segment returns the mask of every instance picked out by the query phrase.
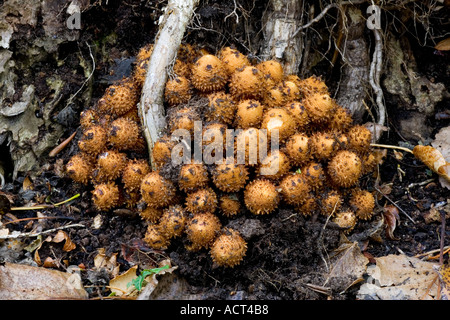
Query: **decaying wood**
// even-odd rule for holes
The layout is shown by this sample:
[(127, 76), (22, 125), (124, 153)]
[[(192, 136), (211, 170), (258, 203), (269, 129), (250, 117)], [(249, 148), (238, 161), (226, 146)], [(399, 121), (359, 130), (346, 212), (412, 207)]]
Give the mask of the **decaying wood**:
[(297, 74), (301, 60), (303, 47), (303, 43), (301, 35), (295, 33), (301, 23), (302, 7), (302, 1), (292, 0), (272, 0), (263, 18), (264, 34), (265, 39), (262, 50), (262, 57), (264, 60), (275, 59), (282, 63), (286, 74)]
[[(155, 40), (152, 54), (148, 66), (146, 78), (143, 87), (141, 99), (138, 107), (141, 120), (150, 155), (151, 155), (154, 143), (160, 136), (162, 131), (166, 125), (163, 98), (165, 85), (168, 75), (168, 68), (174, 62), (186, 28), (192, 17), (199, 0), (170, 0), (163, 15), (160, 19), (160, 28)], [(153, 166), (152, 158), (150, 160)]]
[(349, 109), (353, 117), (356, 121), (360, 122), (366, 110), (363, 104), (363, 100), (367, 97), (369, 82), (369, 50), (364, 33), (366, 26), (366, 22), (361, 12), (358, 8), (349, 6), (346, 13), (348, 24), (343, 28), (347, 31), (340, 49), (342, 54), (342, 69), (341, 67), (342, 76), (336, 99), (339, 104)]

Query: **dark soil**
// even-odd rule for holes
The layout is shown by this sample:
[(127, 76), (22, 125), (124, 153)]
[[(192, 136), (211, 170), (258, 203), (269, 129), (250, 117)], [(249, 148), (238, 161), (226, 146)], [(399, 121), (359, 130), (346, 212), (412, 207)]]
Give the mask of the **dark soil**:
[[(303, 217), (286, 206), (267, 216), (254, 216), (244, 210), (233, 219), (221, 217), (222, 223), (240, 231), (248, 243), (248, 251), (242, 263), (232, 269), (216, 267), (212, 262), (207, 251), (192, 252), (185, 249), (185, 239), (176, 239), (165, 251), (151, 250), (142, 242), (147, 226), (134, 211), (124, 210), (102, 213), (104, 221), (99, 229), (93, 228), (93, 219), (99, 214), (92, 206), (90, 188), (78, 185), (62, 176), (63, 166), (77, 150), (76, 143), (72, 143), (56, 158), (46, 159), (41, 171), (35, 174), (32, 190), (23, 190), (23, 182), (27, 175), (23, 174), (14, 181), (8, 181), (3, 191), (13, 197), (12, 207), (31, 203), (60, 202), (80, 193), (80, 197), (68, 204), (42, 211), (46, 216), (55, 218), (36, 221), (31, 220), (7, 225), (9, 229), (26, 232), (38, 224), (44, 229), (56, 228), (71, 223), (82, 223), (85, 227), (65, 230), (77, 248), (69, 252), (62, 251), (62, 244), (45, 243), (38, 251), (42, 261), (48, 256), (58, 261), (57, 269), (63, 270), (69, 265), (84, 265), (83, 282), (92, 298), (109, 296), (109, 274), (94, 270), (93, 259), (101, 248), (105, 248), (107, 256), (116, 253), (121, 273), (138, 262), (141, 268), (150, 267), (169, 257), (177, 268), (175, 274), (188, 282), (187, 294), (196, 294), (198, 298), (221, 299), (300, 299), (320, 300), (329, 297), (312, 289), (309, 285), (322, 286), (325, 280), (323, 258), (340, 244), (341, 230), (326, 222), (324, 216)], [(360, 242), (362, 250), (369, 258), (401, 253), (411, 257), (440, 247), (440, 221), (425, 223), (424, 216), (438, 203), (446, 202), (449, 196), (448, 189), (441, 187), (436, 176), (409, 153), (399, 160), (390, 149), (384, 161), (379, 167), (379, 186), (387, 194), (378, 196), (375, 219), (381, 215), (385, 207), (393, 203), (404, 211), (399, 211), (400, 221), (394, 232), (395, 240), (389, 239), (383, 231), (381, 242), (366, 239)], [(134, 56), (142, 45), (152, 41), (156, 30), (154, 23), (161, 12), (161, 6), (137, 0), (131, 0), (126, 3), (94, 7), (87, 11), (83, 21), (85, 25), (80, 44), (87, 57), (88, 49), (81, 44), (87, 41), (102, 42), (102, 36), (114, 29), (118, 39), (107, 60), (98, 59), (92, 104), (101, 96), (105, 89), (114, 79), (110, 75), (127, 75)], [(239, 25), (231, 37), (226, 24), (220, 23), (218, 33), (189, 30), (186, 40), (202, 44), (208, 48), (233, 44), (242, 49), (239, 44), (246, 43), (245, 30)], [(211, 20), (220, 21), (231, 12), (232, 2), (209, 1), (199, 13), (204, 24)], [(343, 293), (342, 283), (337, 279), (328, 283), (330, 297), (335, 299), (354, 300), (358, 287), (354, 286)], [(437, 60), (425, 59), (436, 82), (449, 78), (444, 69), (432, 63)], [(401, 142), (415, 144), (417, 141), (404, 141), (394, 129), (383, 137), (381, 143), (397, 145)], [(3, 261), (19, 262), (31, 256), (26, 250), (3, 257)], [(441, 128), (450, 124), (448, 120), (429, 119), (434, 134)], [(77, 117), (67, 123), (66, 138), (77, 128)], [(366, 177), (362, 182), (371, 192), (375, 190), (374, 177)], [(35, 210), (15, 213), (17, 218), (29, 218), (37, 216)], [(352, 234), (360, 234), (370, 226), (370, 222), (359, 223)], [(419, 56), (431, 55), (427, 48), (414, 48)], [(74, 58), (70, 48), (61, 48), (59, 54)], [(447, 224), (445, 231), (445, 245), (449, 245), (450, 228)], [(249, 27), (261, 28), (259, 20), (254, 17)], [(449, 101), (439, 104), (439, 111), (448, 109)], [(78, 114), (85, 106), (74, 106), (74, 114)], [(253, 10), (255, 17), (262, 13), (263, 7)], [(44, 99), (47, 92), (44, 84), (40, 93)], [(84, 79), (71, 79), (80, 85)], [(256, 52), (257, 36), (253, 45)], [(11, 217), (3, 216), (4, 223)], [(129, 60), (123, 64), (123, 55)], [(399, 167), (406, 173), (402, 176)], [(26, 244), (34, 239), (25, 239)], [(417, 185), (428, 180), (424, 185)]]

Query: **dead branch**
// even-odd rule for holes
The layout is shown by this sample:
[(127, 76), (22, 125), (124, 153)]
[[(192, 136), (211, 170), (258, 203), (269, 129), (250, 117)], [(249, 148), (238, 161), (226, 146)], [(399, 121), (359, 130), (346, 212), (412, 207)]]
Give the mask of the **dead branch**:
[(164, 90), (168, 75), (168, 67), (174, 62), (186, 28), (192, 17), (199, 0), (169, 0), (168, 4), (159, 22), (160, 28), (155, 40), (152, 54), (150, 58), (145, 81), (143, 87), (141, 99), (138, 108), (144, 131), (144, 135), (147, 142), (152, 167), (154, 166), (151, 157), (153, 146), (156, 141), (160, 136), (162, 131), (166, 125), (163, 101)]

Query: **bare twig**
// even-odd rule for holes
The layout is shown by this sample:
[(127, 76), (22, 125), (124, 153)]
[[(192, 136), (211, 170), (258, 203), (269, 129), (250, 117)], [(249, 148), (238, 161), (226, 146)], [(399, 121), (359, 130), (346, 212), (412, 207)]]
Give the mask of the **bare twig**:
[(28, 237), (34, 237), (54, 232), (60, 230), (77, 227), (81, 227), (83, 228), (86, 226), (82, 224), (70, 224), (68, 225), (63, 226), (56, 228), (50, 229), (39, 232), (16, 233), (14, 233), (7, 235), (1, 236), (0, 234), (0, 240), (13, 239)]
[(408, 218), (411, 222), (415, 224), (416, 222), (401, 208), (393, 201), (388, 197), (380, 190), (376, 187), (374, 187), (378, 192), (392, 204)]
[(366, 0), (356, 0), (354, 1), (343, 1), (339, 3), (332, 3), (325, 7), (320, 14), (313, 19), (305, 25), (301, 26), (293, 33), (292, 38), (293, 38), (301, 31), (308, 28), (315, 23), (321, 20), (331, 8), (340, 8), (340, 6), (347, 5), (351, 5), (360, 4), (366, 2)]
[[(370, 69), (369, 77), (369, 81), (376, 96), (376, 102), (378, 109), (378, 119), (377, 124), (383, 126), (386, 120), (386, 111), (383, 100), (383, 91), (380, 85), (380, 79), (382, 66), (383, 52), (383, 44), (381, 34), (378, 28), (373, 28), (373, 32), (375, 39), (375, 47), (371, 64)], [(377, 136), (375, 140), (379, 140)]]
[[(157, 141), (166, 125), (163, 98), (165, 84), (168, 77), (168, 67), (174, 62), (186, 28), (192, 17), (199, 0), (169, 0), (168, 4), (163, 15), (160, 20), (160, 28), (155, 41), (152, 54), (149, 61), (148, 68), (142, 91), (142, 94), (138, 109), (143, 126), (144, 135), (148, 146), (150, 158), (152, 153), (154, 143)], [(152, 159), (150, 159), (153, 168), (154, 166)]]
[(76, 130), (74, 133), (73, 133), (66, 139), (52, 150), (51, 151), (49, 154), (49, 157), (53, 157), (55, 156), (64, 149), (75, 136), (77, 132)]

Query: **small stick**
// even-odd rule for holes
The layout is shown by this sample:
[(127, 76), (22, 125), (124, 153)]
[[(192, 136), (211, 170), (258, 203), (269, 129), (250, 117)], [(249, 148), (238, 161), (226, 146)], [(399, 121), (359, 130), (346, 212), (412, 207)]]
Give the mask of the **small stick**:
[(371, 143), (370, 145), (373, 147), (387, 148), (390, 149), (396, 149), (411, 153), (412, 155), (413, 153), (413, 151), (405, 147), (396, 146), (390, 145), (379, 144)]
[(81, 194), (76, 194), (70, 198), (55, 204), (47, 205), (48, 204), (34, 206), (30, 207), (13, 207), (9, 210), (13, 211), (17, 211), (36, 210), (42, 210), (44, 209), (57, 207), (61, 205), (71, 201), (81, 196), (79, 195)]
[(85, 227), (85, 225), (81, 224), (70, 224), (68, 225), (62, 226), (57, 228), (45, 230), (40, 232), (34, 232), (20, 233), (2, 236), (0, 234), (0, 240), (13, 239), (21, 238), (26, 237), (34, 237), (54, 232), (59, 230), (71, 228), (76, 227)]
[(392, 204), (404, 214), (409, 220), (415, 224), (416, 222), (401, 208), (393, 201), (383, 193), (375, 186), (373, 187), (384, 197)]
[(61, 219), (74, 220), (74, 218), (70, 217), (54, 216), (50, 216), (48, 217), (37, 217), (23, 218), (14, 220), (4, 223), (3, 224), (3, 225), (7, 225), (8, 224), (20, 222), (32, 220), (47, 219)]
[(60, 144), (52, 150), (50, 151), (49, 156), (49, 157), (53, 157), (55, 156), (65, 148), (75, 136), (77, 132), (76, 130), (74, 133), (73, 133), (66, 139)]

